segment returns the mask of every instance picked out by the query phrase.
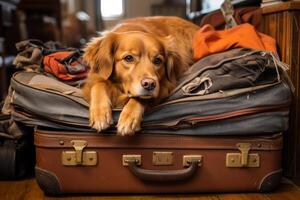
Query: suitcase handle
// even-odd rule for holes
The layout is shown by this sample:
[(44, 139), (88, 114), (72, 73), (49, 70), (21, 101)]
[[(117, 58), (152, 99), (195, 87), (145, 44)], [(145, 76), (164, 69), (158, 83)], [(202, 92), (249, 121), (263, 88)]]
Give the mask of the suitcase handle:
[(139, 167), (137, 162), (133, 160), (128, 162), (127, 161), (130, 172), (139, 178), (139, 179), (147, 181), (156, 181), (163, 182), (178, 181), (185, 180), (189, 178), (195, 174), (197, 170), (199, 162), (195, 160), (195, 161), (190, 162), (190, 163), (189, 167), (184, 169), (178, 170), (167, 170), (169, 171), (163, 170), (165, 171), (153, 170), (143, 169)]

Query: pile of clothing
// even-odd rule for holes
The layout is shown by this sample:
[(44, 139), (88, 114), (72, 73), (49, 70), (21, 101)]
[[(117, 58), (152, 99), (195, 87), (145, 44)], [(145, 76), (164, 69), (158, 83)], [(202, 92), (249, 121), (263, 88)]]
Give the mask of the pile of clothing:
[(59, 43), (50, 41), (45, 43), (40, 42), (42, 41), (32, 39), (30, 40), (22, 41), (16, 44), (16, 46), (18, 53), (13, 63), (17, 69), (23, 69), (27, 71), (33, 71), (37, 72), (44, 73), (50, 76), (53, 76), (59, 80), (73, 86), (80, 87), (83, 83), (86, 77), (89, 70), (89, 66), (83, 61), (82, 57), (83, 51), (79, 49), (73, 48), (68, 48), (63, 46)]

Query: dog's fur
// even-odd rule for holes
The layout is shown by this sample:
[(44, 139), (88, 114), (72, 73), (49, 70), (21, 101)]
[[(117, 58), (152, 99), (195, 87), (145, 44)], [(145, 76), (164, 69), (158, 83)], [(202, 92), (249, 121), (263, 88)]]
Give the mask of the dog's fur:
[(175, 86), (178, 78), (188, 67), (192, 62), (192, 39), (194, 34), (197, 30), (198, 26), (177, 17), (145, 17), (127, 20), (117, 26), (111, 31), (100, 37), (95, 38), (86, 46), (85, 50), (84, 59), (90, 64), (91, 69), (84, 88), (84, 95), (90, 103), (90, 120), (91, 126), (100, 132), (106, 129), (113, 124), (112, 113), (112, 108), (123, 108), (117, 126), (118, 134), (123, 135), (131, 135), (140, 129), (140, 125), (144, 111), (149, 102), (157, 103), (162, 99), (166, 97)]

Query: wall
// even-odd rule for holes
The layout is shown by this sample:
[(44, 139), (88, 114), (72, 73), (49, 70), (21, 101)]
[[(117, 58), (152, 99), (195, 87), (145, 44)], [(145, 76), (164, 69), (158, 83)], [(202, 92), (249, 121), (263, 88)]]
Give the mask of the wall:
[[(151, 5), (155, 4), (159, 4), (163, 2), (165, 0), (124, 0), (125, 11), (125, 15), (124, 18), (132, 18), (142, 16), (150, 16), (151, 14)], [(121, 19), (116, 19), (118, 20), (106, 20), (105, 23), (105, 29), (109, 29), (111, 28), (118, 23)]]
[[(124, 1), (125, 11), (124, 17), (120, 19), (109, 20), (105, 20), (104, 22), (104, 26), (106, 30), (110, 29), (122, 20), (122, 19), (131, 18), (142, 16), (150, 16), (151, 14), (151, 6), (155, 4), (160, 4), (165, 1), (163, 0), (122, 0)], [(96, 19), (95, 10), (95, 1), (91, 0), (82, 1), (85, 3), (81, 5), (81, 0), (60, 0), (68, 5), (66, 8), (66, 13), (73, 13), (82, 9), (81, 6), (84, 5), (84, 10), (89, 14), (90, 18), (88, 25), (89, 30), (96, 30), (95, 23)]]
[(148, 0), (144, 1), (138, 0), (124, 0), (125, 2), (125, 12), (126, 18), (131, 18), (141, 16), (150, 16), (151, 14), (151, 5), (155, 4), (159, 4), (163, 2), (163, 0)]

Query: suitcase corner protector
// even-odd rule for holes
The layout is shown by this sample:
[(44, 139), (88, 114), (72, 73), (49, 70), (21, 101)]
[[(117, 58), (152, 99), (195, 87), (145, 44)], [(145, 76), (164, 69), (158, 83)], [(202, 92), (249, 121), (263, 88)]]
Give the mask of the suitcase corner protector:
[(277, 188), (280, 184), (282, 176), (282, 169), (280, 169), (269, 173), (265, 176), (263, 178), (259, 185), (258, 191), (262, 193), (270, 192)]
[(39, 186), (44, 192), (47, 195), (51, 195), (53, 196), (61, 194), (61, 189), (59, 181), (57, 176), (51, 172), (40, 168), (36, 166), (35, 168), (35, 172), (36, 180)]

